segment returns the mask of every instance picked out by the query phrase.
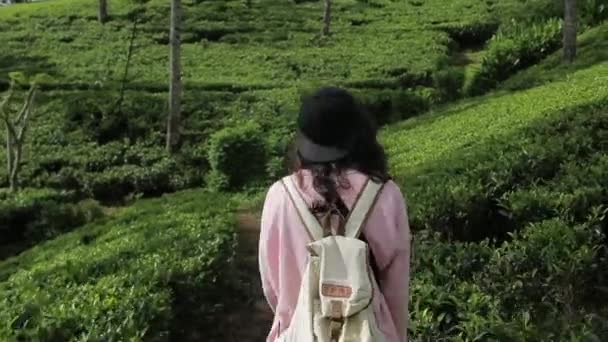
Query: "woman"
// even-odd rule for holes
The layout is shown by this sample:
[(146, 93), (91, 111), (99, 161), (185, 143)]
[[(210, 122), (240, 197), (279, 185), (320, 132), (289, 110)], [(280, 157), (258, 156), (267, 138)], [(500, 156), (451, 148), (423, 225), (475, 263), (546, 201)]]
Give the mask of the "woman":
[[(379, 327), (388, 342), (407, 342), (410, 241), (410, 233), (405, 203), (399, 188), (388, 176), (385, 152), (376, 139), (376, 129), (371, 120), (359, 107), (354, 99), (347, 91), (337, 88), (328, 87), (321, 89), (303, 100), (298, 119), (295, 165), (292, 176), (296, 180), (297, 188), (312, 212), (320, 216), (337, 211), (343, 218), (348, 214), (367, 180), (385, 183), (362, 229), (362, 239), (368, 243), (372, 256), (371, 265), (381, 293), (374, 294), (372, 303)], [(260, 273), (265, 296), (275, 315), (273, 324), (267, 341), (274, 342), (289, 326), (297, 301), (303, 272), (307, 264), (307, 254), (306, 245), (310, 240), (286, 191), (281, 182), (277, 182), (268, 191), (262, 215), (259, 248)]]

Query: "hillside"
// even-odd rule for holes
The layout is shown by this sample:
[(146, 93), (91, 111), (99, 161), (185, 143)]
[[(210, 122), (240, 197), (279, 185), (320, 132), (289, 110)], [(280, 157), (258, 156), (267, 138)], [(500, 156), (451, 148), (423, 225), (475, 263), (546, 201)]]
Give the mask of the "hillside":
[[(354, 82), (373, 80), (388, 82), (403, 76), (424, 79), (447, 52), (448, 35), (445, 30), (491, 23), (495, 3), (469, 0), (459, 0), (446, 7), (441, 1), (412, 2), (379, 1), (338, 1), (335, 5), (334, 39), (324, 42), (315, 42), (314, 38), (320, 31), (319, 17), (322, 13), (322, 4), (313, 2), (293, 3), (289, 2), (255, 1), (250, 9), (244, 1), (217, 1), (185, 2), (183, 45), (184, 78), (188, 88), (195, 89), (199, 86), (221, 84), (228, 86), (257, 86), (284, 87), (292, 83), (348, 80)], [(72, 1), (59, 0), (3, 9), (0, 13), (3, 31), (11, 31), (0, 36), (2, 43), (9, 47), (4, 53), (19, 56), (20, 64), (8, 63), (0, 70), (6, 72), (8, 67), (49, 69), (59, 83), (86, 83), (119, 81), (122, 74), (124, 59), (134, 21), (140, 22), (135, 41), (137, 48), (133, 61), (131, 82), (152, 88), (166, 88), (168, 55), (167, 51), (169, 3), (156, 0), (146, 1), (141, 5), (124, 0), (110, 2), (111, 21), (103, 26), (96, 22), (96, 7), (89, 1), (80, 0)], [(377, 34), (383, 34), (383, 40), (370, 39)], [(485, 32), (486, 40), (492, 32)]]
[[(95, 9), (85, 0), (59, 0), (0, 8), (0, 43), (10, 48), (0, 51), (0, 80), (13, 71), (49, 73), (31, 131), (23, 179), (27, 188), (14, 195), (0, 189), (0, 249), (6, 241), (15, 251), (0, 256), (0, 340), (81, 341), (247, 341), (265, 331), (264, 320), (256, 315), (260, 301), (255, 258), (255, 224), (265, 186), (285, 172), (282, 162), (300, 92), (324, 81), (344, 85), (358, 94), (384, 125), (380, 136), (389, 156), (391, 173), (406, 195), (414, 240), (410, 310), (412, 341), (608, 341), (607, 284), (608, 278), (608, 58), (606, 50), (608, 23), (587, 29), (581, 36), (577, 62), (564, 67), (560, 52), (538, 51), (555, 45), (554, 12), (538, 10), (551, 1), (347, 1), (337, 1), (333, 37), (318, 40), (320, 3), (255, 1), (250, 9), (244, 1), (187, 2), (184, 41), (186, 141), (179, 156), (167, 157), (162, 149), (165, 99), (167, 3), (157, 0), (141, 2), (111, 1), (112, 20), (102, 27), (95, 20)], [(515, 55), (535, 55), (533, 66), (510, 69), (509, 78), (491, 79), (498, 90), (466, 99), (464, 73), (488, 76), (489, 65), (513, 65), (495, 55), (507, 41)], [(126, 51), (135, 19), (139, 20), (135, 54), (123, 104), (116, 106), (123, 67), (116, 51)], [(531, 31), (509, 35), (509, 17), (524, 18), (539, 15)], [(531, 40), (529, 51), (517, 45)], [(486, 41), (497, 29), (499, 38)]]
[[(316, 84), (329, 83), (345, 86), (354, 91), (382, 124), (418, 115), (437, 104), (462, 96), (464, 64), (455, 57), (464, 51), (481, 49), (502, 23), (514, 18), (525, 19), (538, 3), (523, 4), (518, 1), (496, 1), (458, 0), (446, 5), (444, 1), (359, 1), (345, 0), (335, 1), (332, 37), (318, 38), (323, 4), (314, 2), (253, 1), (250, 8), (242, 0), (186, 2), (182, 51), (184, 90), (184, 138), (180, 156), (167, 158), (163, 150), (168, 70), (168, 2), (158, 0), (143, 1), (115, 0), (110, 2), (111, 20), (103, 26), (96, 21), (96, 7), (87, 0), (54, 0), (37, 3), (16, 5), (0, 9), (0, 44), (5, 47), (0, 53), (0, 89), (4, 87), (9, 73), (47, 74), (30, 130), (31, 140), (25, 149), (26, 161), (20, 176), (23, 186), (53, 188), (77, 192), (79, 196), (111, 204), (123, 202), (133, 195), (152, 196), (207, 184), (210, 162), (206, 145), (214, 132), (253, 121), (263, 136), (269, 158), (265, 178), (272, 177), (285, 171), (280, 165), (288, 140), (287, 136), (300, 94)], [(556, 25), (543, 26), (538, 29), (544, 35), (537, 48), (549, 51), (559, 39), (555, 34)], [(553, 16), (554, 12), (546, 11), (538, 15), (541, 21)], [(4, 187), (5, 171), (0, 168), (0, 185)], [(130, 47), (133, 55), (127, 65)], [(6, 163), (2, 152), (0, 163)]]

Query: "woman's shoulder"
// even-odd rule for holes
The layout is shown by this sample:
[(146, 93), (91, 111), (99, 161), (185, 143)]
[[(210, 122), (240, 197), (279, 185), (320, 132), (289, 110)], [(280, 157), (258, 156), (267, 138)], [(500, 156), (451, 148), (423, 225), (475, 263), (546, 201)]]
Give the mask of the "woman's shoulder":
[(383, 189), (384, 191), (401, 193), (401, 189), (399, 185), (392, 179), (388, 179), (388, 180), (384, 182)]
[(384, 200), (389, 201), (404, 201), (404, 196), (400, 187), (394, 180), (390, 179), (383, 184), (382, 191), (380, 195)]
[(268, 188), (267, 193), (267, 198), (270, 197), (282, 197), (285, 193), (284, 178), (280, 178), (282, 179), (277, 180)]

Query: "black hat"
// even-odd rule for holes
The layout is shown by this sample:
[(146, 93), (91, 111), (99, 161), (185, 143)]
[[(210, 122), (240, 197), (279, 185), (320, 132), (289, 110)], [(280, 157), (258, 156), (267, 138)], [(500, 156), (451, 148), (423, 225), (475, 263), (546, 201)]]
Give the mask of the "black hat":
[(361, 120), (361, 113), (353, 96), (343, 89), (332, 87), (326, 87), (318, 90), (311, 95), (303, 99), (298, 119), (298, 131), (296, 143), (299, 156), (308, 162), (322, 163), (336, 161), (342, 159), (348, 155), (357, 138), (357, 130)]

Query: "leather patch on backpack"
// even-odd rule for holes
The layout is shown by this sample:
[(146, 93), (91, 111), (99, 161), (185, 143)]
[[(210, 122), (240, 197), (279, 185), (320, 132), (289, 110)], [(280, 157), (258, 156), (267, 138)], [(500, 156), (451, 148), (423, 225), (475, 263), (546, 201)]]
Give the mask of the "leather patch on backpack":
[(322, 284), (321, 292), (323, 296), (339, 298), (349, 298), (352, 294), (352, 288), (348, 286), (344, 286), (331, 284)]

